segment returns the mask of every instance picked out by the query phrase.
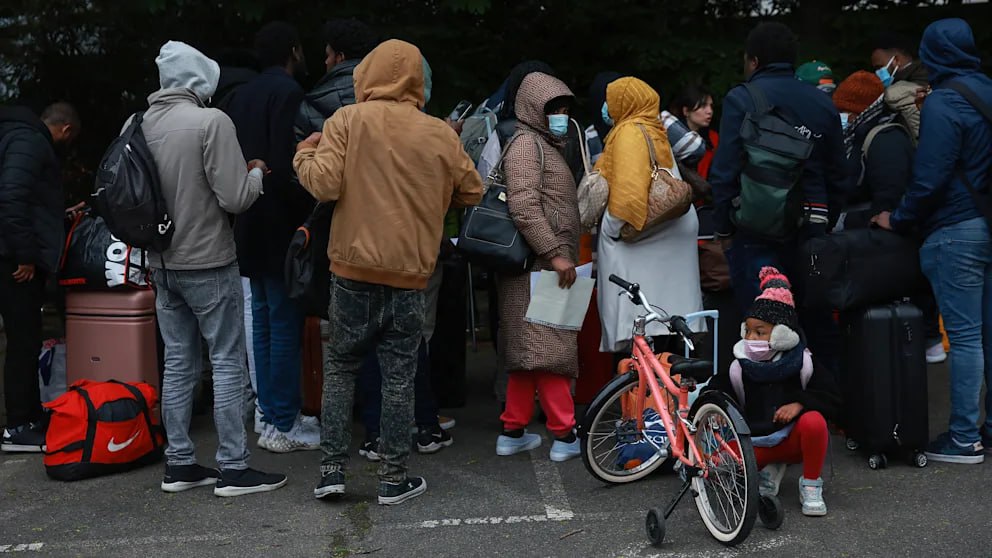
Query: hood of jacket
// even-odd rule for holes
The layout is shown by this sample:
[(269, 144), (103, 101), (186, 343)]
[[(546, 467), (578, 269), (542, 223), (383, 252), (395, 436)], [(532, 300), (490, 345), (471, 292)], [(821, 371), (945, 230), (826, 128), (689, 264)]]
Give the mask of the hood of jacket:
[(356, 99), (359, 103), (379, 100), (415, 104), (419, 109), (425, 106), (423, 58), (418, 48), (410, 43), (398, 40), (389, 40), (379, 45), (357, 65), (354, 71), (354, 79)]
[(949, 79), (980, 72), (980, 60), (971, 28), (963, 19), (952, 18), (940, 20), (929, 25), (924, 32), (919, 49), (920, 59), (929, 71), (933, 84), (939, 84)]
[(162, 89), (149, 95), (147, 99), (149, 106), (156, 104), (190, 103), (200, 107), (205, 107), (205, 103), (198, 95), (188, 88), (175, 88), (171, 89)]
[(217, 89), (220, 76), (220, 67), (216, 62), (188, 44), (176, 41), (168, 41), (161, 48), (158, 56), (155, 61), (159, 69), (160, 81), (160, 88), (164, 90), (183, 88), (193, 91), (200, 100), (205, 102), (213, 96)]
[(518, 122), (540, 133), (551, 141), (560, 142), (562, 138), (556, 138), (551, 134), (545, 108), (550, 101), (560, 97), (575, 98), (570, 89), (560, 80), (547, 74), (535, 72), (527, 75), (522, 82), (518, 91), (514, 108)]
[(593, 125), (602, 141), (605, 141), (606, 136), (610, 130), (611, 126), (604, 122), (602, 118), (601, 109), (604, 102), (606, 102), (607, 90), (608, 85), (623, 76), (619, 72), (611, 71), (605, 71), (597, 74), (594, 78), (589, 90), (590, 108), (591, 106)]
[(42, 133), (45, 138), (51, 143), (52, 139), (51, 134), (47, 126), (28, 108), (21, 106), (0, 106), (0, 126), (5, 127), (9, 126), (14, 127), (27, 127)]

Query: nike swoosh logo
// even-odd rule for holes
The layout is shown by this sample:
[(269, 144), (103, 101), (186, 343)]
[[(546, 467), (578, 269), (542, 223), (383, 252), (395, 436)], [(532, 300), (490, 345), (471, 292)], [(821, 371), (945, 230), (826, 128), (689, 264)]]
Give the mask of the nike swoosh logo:
[(109, 452), (115, 453), (120, 451), (124, 449), (130, 445), (140, 434), (140, 430), (131, 437), (131, 438), (124, 442), (119, 444), (115, 442), (113, 436), (108, 443), (107, 448)]

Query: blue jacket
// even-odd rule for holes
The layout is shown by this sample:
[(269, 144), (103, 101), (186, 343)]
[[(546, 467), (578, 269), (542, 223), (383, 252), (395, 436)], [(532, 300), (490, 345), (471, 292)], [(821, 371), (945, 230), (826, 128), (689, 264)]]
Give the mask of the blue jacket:
[[(824, 218), (824, 228), (829, 203), (839, 203), (847, 189), (848, 180), (845, 173), (845, 153), (839, 115), (829, 96), (813, 86), (795, 79), (793, 65), (778, 62), (761, 68), (748, 79), (764, 92), (769, 104), (778, 107), (797, 127), (809, 129), (815, 142), (811, 156), (804, 167), (802, 185), (808, 207), (814, 214)], [(712, 186), (716, 208), (714, 217), (716, 230), (720, 235), (729, 235), (734, 231), (730, 218), (732, 201), (740, 194), (739, 178), (743, 167), (745, 151), (739, 134), (746, 114), (754, 110), (754, 104), (743, 85), (732, 89), (724, 99), (720, 129), (720, 139), (708, 177)]]
[(304, 96), (303, 88), (282, 68), (270, 67), (237, 89), (233, 94), (225, 109), (235, 125), (239, 142), (246, 160), (262, 159), (271, 171), (264, 179), (264, 192), (248, 211), (237, 217), (235, 232), (240, 270), (243, 276), (253, 278), (268, 276), (282, 277), (287, 250), (294, 232), (308, 217), (316, 202), (295, 180), (292, 165), (295, 149), (294, 123)]
[(964, 84), (992, 105), (992, 80), (980, 72), (980, 61), (972, 32), (966, 22), (960, 19), (944, 19), (929, 25), (923, 35), (919, 52), (921, 60), (930, 71), (932, 92), (927, 98), (921, 116), (921, 131), (913, 172), (913, 178), (899, 206), (890, 218), (894, 230), (907, 232), (919, 225), (927, 235), (940, 228), (982, 216), (965, 186), (955, 175), (955, 169), (962, 168), (973, 186), (979, 190), (987, 189), (992, 165), (992, 126), (961, 95), (946, 86), (953, 80)]

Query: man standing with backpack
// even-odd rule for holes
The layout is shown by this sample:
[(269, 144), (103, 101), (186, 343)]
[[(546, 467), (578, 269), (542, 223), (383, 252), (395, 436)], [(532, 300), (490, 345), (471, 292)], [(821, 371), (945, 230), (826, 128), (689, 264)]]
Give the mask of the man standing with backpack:
[[(238, 327), (243, 321), (243, 298), (230, 215), (243, 213), (262, 193), (262, 177), (267, 168), (262, 160), (245, 163), (232, 121), (220, 110), (204, 107), (216, 90), (220, 66), (189, 45), (171, 40), (163, 45), (157, 58), (161, 89), (148, 97), (149, 109), (143, 113), (140, 130), (157, 170), (162, 197), (175, 229), (167, 249), (148, 255), (156, 290), (157, 317), (165, 345), (165, 371), (162, 388), (162, 415), (168, 438), (166, 473), (160, 488), (167, 492), (178, 492), (201, 486), (214, 485), (215, 496), (235, 496), (278, 489), (286, 483), (285, 475), (267, 474), (248, 468), (249, 454), (243, 414), (245, 380), (247, 376), (244, 328)], [(214, 415), (218, 438), (217, 461), (220, 471), (198, 465), (189, 432), (194, 387), (200, 378), (200, 335), (207, 341), (213, 371)]]
[[(831, 202), (840, 200), (847, 180), (844, 173), (845, 154), (839, 115), (830, 98), (815, 87), (796, 79), (794, 67), (798, 49), (797, 39), (789, 28), (779, 23), (761, 23), (749, 33), (745, 46), (745, 83), (732, 89), (725, 98), (720, 129), (721, 137), (709, 174), (715, 201), (714, 222), (717, 234), (723, 239), (738, 307), (743, 312), (760, 292), (757, 280), (760, 270), (767, 265), (783, 269), (789, 277), (801, 278), (799, 255), (802, 244), (809, 238), (826, 234)], [(806, 322), (803, 327), (811, 337), (829, 327), (829, 317), (813, 312), (800, 312)], [(835, 354), (830, 348), (818, 347), (821, 355)]]
[(54, 147), (72, 142), (80, 132), (80, 119), (72, 105), (60, 102), (47, 107), (39, 118), (24, 107), (0, 107), (0, 313), (6, 326), (7, 350), (4, 366), (5, 401), (8, 425), (3, 431), (0, 447), (3, 451), (40, 452), (44, 450), (46, 423), (41, 405), (38, 378), (38, 355), (41, 347), (42, 325), (41, 315), (46, 277), (56, 272), (63, 243), (64, 203), (59, 164)]
[(992, 79), (982, 73), (979, 55), (971, 28), (961, 18), (936, 21), (924, 31), (919, 57), (931, 75), (933, 93), (927, 97), (921, 115), (921, 133), (910, 185), (894, 213), (883, 212), (873, 220), (878, 226), (906, 234), (921, 227), (927, 236), (920, 252), (921, 266), (933, 287), (951, 345), (951, 409), (949, 431), (937, 437), (927, 448), (926, 455), (934, 461), (980, 464), (992, 446), (992, 392), (987, 393), (985, 426), (978, 428), (983, 379), (987, 389), (992, 383), (992, 199)]
[(314, 200), (293, 178), (294, 122), (305, 93), (293, 76), (305, 69), (302, 48), (296, 30), (286, 22), (273, 22), (264, 26), (255, 36), (255, 49), (263, 72), (235, 91), (226, 109), (234, 123), (246, 159), (264, 159), (272, 171), (265, 179), (265, 194), (236, 223), (236, 233), (240, 271), (251, 280), (252, 302), (252, 331), (258, 400), (263, 423), (258, 447), (279, 453), (319, 449), (319, 427), (316, 421), (301, 416), (301, 347), (305, 316), (303, 308), (288, 296), (284, 278), (284, 263), (291, 238), (313, 209)]

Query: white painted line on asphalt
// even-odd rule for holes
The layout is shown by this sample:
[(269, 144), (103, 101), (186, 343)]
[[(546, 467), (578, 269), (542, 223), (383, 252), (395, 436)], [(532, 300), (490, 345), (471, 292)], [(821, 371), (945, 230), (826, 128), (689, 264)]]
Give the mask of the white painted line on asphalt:
[(27, 552), (41, 551), (45, 543), (30, 543), (28, 544), (0, 544), (0, 553)]
[(379, 527), (386, 529), (408, 530), (413, 529), (430, 529), (461, 526), (478, 526), (485, 525), (489, 526), (552, 522), (579, 521), (616, 521), (627, 516), (641, 518), (645, 515), (647, 511), (638, 511), (634, 512), (611, 512), (582, 513), (578, 514), (570, 512), (566, 518), (563, 514), (558, 514), (552, 517), (547, 514), (481, 517), (467, 518), (452, 518), (420, 521), (416, 523), (383, 525)]
[(27, 459), (9, 459), (4, 461), (4, 465), (8, 465), (24, 463), (27, 462)]
[(543, 501), (548, 519), (556, 521), (568, 520), (573, 518), (574, 514), (570, 506), (557, 465), (549, 460), (544, 454), (536, 454), (536, 450), (529, 452), (534, 472)]

